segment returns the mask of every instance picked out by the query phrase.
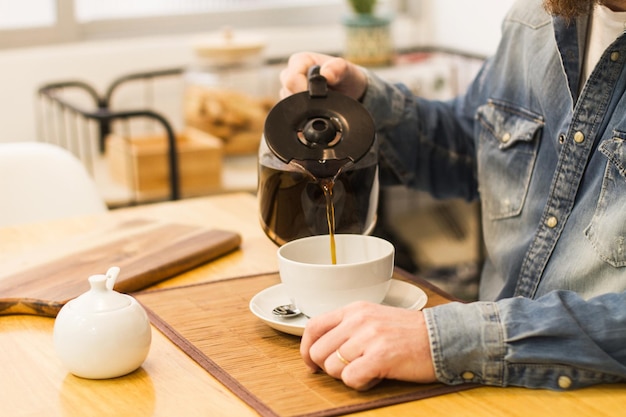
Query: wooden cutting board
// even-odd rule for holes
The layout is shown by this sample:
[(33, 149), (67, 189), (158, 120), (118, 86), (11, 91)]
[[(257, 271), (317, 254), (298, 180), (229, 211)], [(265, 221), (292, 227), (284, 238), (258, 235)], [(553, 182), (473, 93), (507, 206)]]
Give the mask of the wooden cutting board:
[(72, 242), (71, 254), (39, 264), (9, 275), (0, 277), (0, 315), (19, 314), (29, 314), (54, 317), (65, 303), (83, 293), (89, 289), (88, 277), (97, 274), (104, 274), (110, 266), (119, 266), (121, 271), (116, 281), (115, 290), (124, 293), (134, 292), (176, 275), (237, 249), (241, 242), (241, 237), (233, 232), (187, 225), (139, 220), (124, 223), (94, 236), (89, 236), (86, 242)]

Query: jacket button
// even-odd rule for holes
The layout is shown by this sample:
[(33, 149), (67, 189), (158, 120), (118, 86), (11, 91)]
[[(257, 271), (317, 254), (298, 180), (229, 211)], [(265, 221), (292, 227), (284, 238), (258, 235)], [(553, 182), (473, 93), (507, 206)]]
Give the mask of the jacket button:
[(615, 51), (611, 53), (610, 58), (611, 61), (614, 62), (618, 61), (620, 54), (619, 52)]
[(469, 371), (466, 371), (461, 374), (462, 379), (463, 379), (467, 381), (470, 380), (474, 379), (475, 375), (473, 372)]
[(548, 218), (545, 223), (549, 228), (555, 228), (558, 223), (558, 221), (556, 217), (552, 216)]
[(580, 131), (576, 131), (574, 135), (574, 141), (577, 143), (581, 143), (583, 142), (585, 138), (584, 134)]
[(572, 383), (572, 381), (570, 377), (566, 376), (560, 376), (557, 381), (558, 385), (561, 389), (567, 389), (571, 387)]
[(509, 142), (511, 138), (511, 134), (507, 132), (502, 135), (501, 140), (503, 143), (507, 143)]

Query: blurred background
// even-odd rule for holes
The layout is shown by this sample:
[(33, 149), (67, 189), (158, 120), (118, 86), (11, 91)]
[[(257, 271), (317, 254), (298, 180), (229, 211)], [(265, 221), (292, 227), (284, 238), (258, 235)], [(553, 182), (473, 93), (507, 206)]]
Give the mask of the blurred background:
[[(308, 50), (346, 56), (389, 80), (406, 83), (416, 94), (435, 99), (446, 99), (463, 92), (485, 58), (495, 51), (499, 40), (501, 21), (513, 0), (478, 0), (470, 2), (447, 0), (130, 0), (118, 1), (78, 0), (0, 0), (0, 142), (46, 141), (68, 148), (85, 164), (110, 208), (146, 203), (172, 198), (171, 184), (167, 183), (167, 129), (177, 138), (181, 170), (180, 198), (234, 191), (255, 192), (257, 180), (256, 153), (265, 114), (278, 97), (278, 73), (291, 53)], [(482, 255), (478, 204), (461, 201), (436, 201), (419, 192), (393, 186), (382, 191), (377, 233), (390, 238), (398, 247), (398, 266), (423, 274), (462, 298), (475, 298), (478, 269)]]

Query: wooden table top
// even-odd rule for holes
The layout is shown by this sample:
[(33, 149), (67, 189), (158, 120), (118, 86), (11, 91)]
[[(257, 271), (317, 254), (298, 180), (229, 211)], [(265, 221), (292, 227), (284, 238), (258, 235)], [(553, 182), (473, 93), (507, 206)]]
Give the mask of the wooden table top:
[[(53, 319), (33, 316), (0, 316), (0, 416), (108, 416), (112, 415), (155, 416), (253, 416), (258, 414), (198, 365), (157, 330), (153, 329), (153, 340), (149, 356), (139, 370), (125, 377), (110, 380), (90, 381), (68, 374), (56, 356), (52, 342)], [(264, 235), (258, 222), (256, 198), (250, 194), (239, 193), (119, 209), (103, 215), (10, 227), (0, 229), (0, 276), (66, 254), (69, 247), (93, 233), (122, 220), (140, 218), (159, 220), (232, 230), (240, 233), (243, 239), (240, 250), (156, 285), (163, 288), (277, 271), (276, 246)], [(626, 384), (598, 386), (569, 392), (485, 387), (362, 412), (358, 416), (440, 416), (461, 415), (484, 416), (552, 416), (556, 414), (583, 416), (623, 416), (626, 399)]]

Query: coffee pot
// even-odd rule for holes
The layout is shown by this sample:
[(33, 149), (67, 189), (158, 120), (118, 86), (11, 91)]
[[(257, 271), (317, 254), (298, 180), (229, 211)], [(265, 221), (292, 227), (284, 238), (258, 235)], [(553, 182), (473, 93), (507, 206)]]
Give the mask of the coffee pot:
[(288, 97), (277, 103), (270, 111), (265, 121), (264, 132), (259, 149), (259, 166), (258, 195), (261, 224), (266, 234), (278, 245), (302, 237), (325, 234), (370, 234), (375, 225), (379, 191), (378, 172), (378, 153), (374, 123), (369, 113), (358, 101), (338, 92), (329, 90), (326, 79), (321, 75), (319, 66), (312, 66), (308, 72), (308, 90)]

